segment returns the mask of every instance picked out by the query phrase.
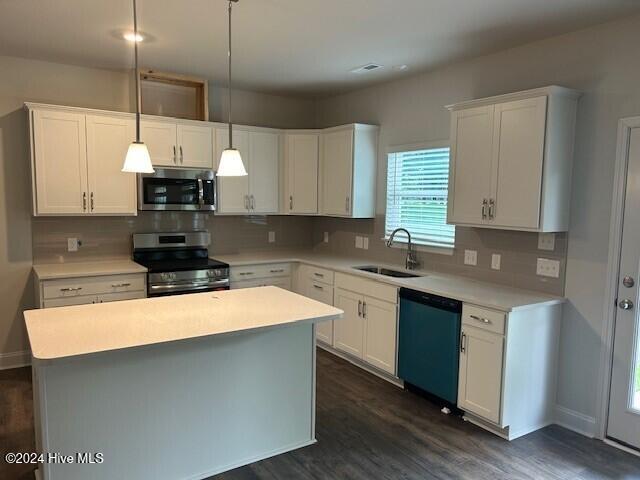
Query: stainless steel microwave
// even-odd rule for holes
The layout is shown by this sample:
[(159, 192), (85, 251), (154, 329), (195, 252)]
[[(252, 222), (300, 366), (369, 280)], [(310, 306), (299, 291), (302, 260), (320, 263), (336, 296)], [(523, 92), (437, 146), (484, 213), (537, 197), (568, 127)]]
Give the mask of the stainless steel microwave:
[(189, 211), (215, 211), (217, 198), (215, 172), (210, 170), (166, 169), (158, 169), (152, 174), (138, 174), (138, 210)]

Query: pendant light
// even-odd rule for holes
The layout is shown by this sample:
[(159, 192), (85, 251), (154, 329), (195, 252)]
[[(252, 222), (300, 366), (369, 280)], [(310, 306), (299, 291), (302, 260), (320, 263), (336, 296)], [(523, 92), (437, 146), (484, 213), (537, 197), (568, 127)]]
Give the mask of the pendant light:
[(229, 147), (223, 150), (218, 167), (217, 176), (246, 176), (247, 174), (239, 150), (233, 148), (232, 123), (231, 115), (232, 107), (231, 97), (232, 95), (231, 64), (232, 57), (231, 52), (231, 26), (232, 2), (238, 2), (238, 0), (229, 0), (228, 5), (228, 93), (229, 97), (228, 114)]
[(122, 170), (122, 172), (143, 173), (153, 173), (154, 171), (147, 146), (140, 140), (140, 81), (138, 67), (138, 40), (136, 0), (133, 1), (134, 34), (133, 34), (135, 70), (136, 114), (136, 137), (135, 141), (131, 143), (128, 149)]

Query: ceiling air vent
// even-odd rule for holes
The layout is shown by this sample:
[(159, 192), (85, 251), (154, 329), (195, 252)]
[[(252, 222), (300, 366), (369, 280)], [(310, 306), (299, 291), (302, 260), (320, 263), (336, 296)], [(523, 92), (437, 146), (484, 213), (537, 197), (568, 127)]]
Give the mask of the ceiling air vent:
[(371, 63), (355, 68), (349, 72), (359, 74), (363, 73), (367, 73), (377, 69), (382, 68), (382, 65), (374, 63)]

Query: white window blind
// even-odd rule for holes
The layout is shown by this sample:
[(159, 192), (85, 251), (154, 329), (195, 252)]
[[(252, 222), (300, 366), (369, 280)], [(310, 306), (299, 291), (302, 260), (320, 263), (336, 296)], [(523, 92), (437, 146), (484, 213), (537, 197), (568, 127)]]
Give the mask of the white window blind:
[[(449, 148), (443, 147), (399, 152), (388, 154), (387, 197), (385, 235), (388, 238), (393, 230), (400, 227), (406, 228), (410, 233), (415, 244), (446, 248), (453, 248), (455, 241), (455, 226), (446, 224), (448, 192)], [(407, 241), (406, 235), (399, 231), (395, 238), (401, 241)]]

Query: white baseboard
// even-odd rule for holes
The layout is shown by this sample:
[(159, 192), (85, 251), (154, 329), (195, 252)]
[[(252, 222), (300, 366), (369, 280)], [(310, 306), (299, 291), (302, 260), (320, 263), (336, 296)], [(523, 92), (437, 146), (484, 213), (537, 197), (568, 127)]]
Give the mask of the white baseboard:
[(563, 427), (588, 437), (593, 438), (597, 437), (597, 427), (595, 418), (556, 404), (555, 409), (555, 423)]
[(28, 366), (31, 365), (31, 352), (27, 350), (15, 352), (5, 353), (0, 354), (0, 370), (9, 369)]

